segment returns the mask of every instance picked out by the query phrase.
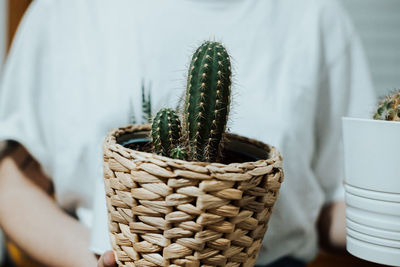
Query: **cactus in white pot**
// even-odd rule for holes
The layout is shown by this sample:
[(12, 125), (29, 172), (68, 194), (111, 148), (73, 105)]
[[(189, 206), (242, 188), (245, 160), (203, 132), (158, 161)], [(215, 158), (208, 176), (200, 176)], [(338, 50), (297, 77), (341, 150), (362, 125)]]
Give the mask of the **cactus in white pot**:
[(379, 102), (377, 110), (374, 115), (373, 118), (377, 120), (398, 121), (400, 121), (400, 90), (398, 90), (383, 99)]
[(347, 242), (347, 249), (351, 254), (367, 260), (388, 265), (399, 266), (400, 260), (400, 168), (399, 160), (400, 138), (400, 91), (395, 91), (379, 101), (372, 119), (344, 118), (343, 123), (345, 167), (346, 210)]

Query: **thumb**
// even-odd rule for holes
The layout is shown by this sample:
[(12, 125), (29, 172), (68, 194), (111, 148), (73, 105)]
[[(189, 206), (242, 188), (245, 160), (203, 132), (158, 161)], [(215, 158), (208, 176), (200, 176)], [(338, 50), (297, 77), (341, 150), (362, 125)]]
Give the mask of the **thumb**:
[(99, 260), (98, 267), (112, 267), (116, 266), (116, 263), (114, 255), (112, 251), (107, 251), (101, 256)]

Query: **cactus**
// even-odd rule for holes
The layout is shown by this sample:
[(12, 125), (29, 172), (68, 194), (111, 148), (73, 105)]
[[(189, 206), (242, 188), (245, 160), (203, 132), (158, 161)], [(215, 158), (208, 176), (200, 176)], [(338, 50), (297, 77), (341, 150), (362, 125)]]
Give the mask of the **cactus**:
[(133, 102), (131, 99), (130, 103), (129, 110), (130, 117), (129, 115), (129, 123), (132, 124), (136, 124), (137, 122), (133, 106)]
[(151, 109), (151, 86), (149, 86), (149, 91), (146, 100), (146, 91), (144, 81), (142, 81), (141, 92), (142, 90), (142, 123), (144, 124), (151, 123), (152, 116)]
[(151, 85), (148, 93), (146, 110), (147, 118), (148, 123), (151, 123), (152, 118), (152, 114), (151, 97)]
[(192, 58), (189, 69), (186, 92), (184, 110), (184, 131), (185, 135), (188, 139), (188, 153), (189, 159), (212, 162), (216, 161), (219, 153), (219, 149), (222, 136), (225, 131), (229, 113), (231, 86), (232, 80), (230, 58), (226, 50), (219, 42), (205, 41), (195, 52)]
[[(151, 123), (152, 118), (151, 105), (151, 86), (149, 86), (148, 94), (146, 99), (146, 90), (144, 81), (143, 80), (141, 86), (142, 100), (142, 118), (141, 122), (142, 124), (146, 124)], [(133, 106), (133, 102), (131, 101), (130, 100), (129, 115), (129, 123), (132, 124), (136, 124), (137, 122)]]
[(179, 118), (173, 110), (164, 108), (158, 112), (153, 120), (152, 126), (152, 130), (151, 134), (155, 153), (160, 154), (164, 156), (171, 156), (171, 150), (178, 145), (179, 140), (181, 137), (181, 127)]
[(376, 112), (373, 117), (374, 119), (378, 120), (399, 121), (400, 121), (400, 91), (396, 91), (391, 95), (384, 98), (379, 104)]
[(186, 158), (186, 153), (184, 148), (178, 145), (179, 146), (174, 147), (171, 151), (170, 156), (171, 158), (176, 159), (185, 160)]
[[(182, 131), (178, 117), (174, 111), (170, 109), (163, 109), (159, 111), (153, 120), (152, 129), (152, 139), (155, 153), (171, 157), (177, 159), (182, 159), (214, 162), (218, 160), (222, 136), (225, 131), (230, 107), (230, 100), (232, 77), (230, 58), (224, 47), (220, 43), (207, 41), (200, 46), (193, 55), (189, 70), (185, 98), (185, 102), (183, 111), (184, 123), (184, 138), (180, 137)], [(145, 96), (144, 87), (142, 87), (142, 98), (144, 104), (145, 102)], [(148, 107), (143, 104), (143, 111)]]

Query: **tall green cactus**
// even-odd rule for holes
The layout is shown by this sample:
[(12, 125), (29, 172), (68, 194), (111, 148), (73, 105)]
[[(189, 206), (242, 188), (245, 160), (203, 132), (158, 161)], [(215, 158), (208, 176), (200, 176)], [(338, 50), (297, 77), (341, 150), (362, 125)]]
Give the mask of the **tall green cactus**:
[(152, 126), (152, 130), (151, 134), (155, 153), (160, 154), (164, 156), (171, 156), (171, 150), (178, 145), (179, 140), (181, 137), (181, 128), (180, 121), (178, 117), (175, 112), (171, 109), (164, 108), (159, 111), (153, 120)]
[(374, 115), (373, 118), (377, 120), (399, 121), (400, 121), (400, 91), (398, 91), (389, 96), (388, 96), (381, 101), (380, 102), (378, 106), (377, 110)]
[(189, 158), (195, 160), (213, 162), (217, 160), (222, 135), (225, 131), (229, 112), (232, 77), (230, 58), (225, 48), (220, 43), (216, 42), (206, 41), (197, 49), (192, 58), (188, 74), (184, 112), (184, 132), (188, 139)]

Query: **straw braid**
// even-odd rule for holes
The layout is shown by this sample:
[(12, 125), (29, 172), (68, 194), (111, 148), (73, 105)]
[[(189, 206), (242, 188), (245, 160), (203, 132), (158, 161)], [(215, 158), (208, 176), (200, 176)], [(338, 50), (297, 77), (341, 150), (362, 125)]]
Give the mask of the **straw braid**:
[(227, 138), (245, 141), (250, 144), (269, 150), (269, 159), (254, 162), (236, 163), (226, 165), (218, 163), (188, 162), (124, 148), (115, 141), (117, 137), (126, 133), (150, 130), (149, 126), (132, 126), (111, 131), (104, 142), (104, 172), (107, 204), (109, 215), (109, 228), (112, 245), (119, 266), (254, 266), (273, 206), (278, 196), (281, 183), (283, 181), (282, 158), (277, 150), (260, 142), (235, 135), (227, 134)]

